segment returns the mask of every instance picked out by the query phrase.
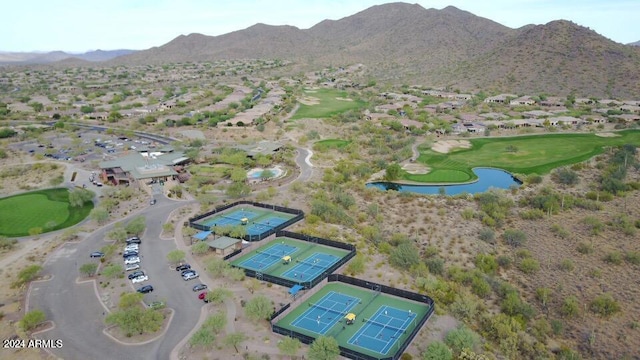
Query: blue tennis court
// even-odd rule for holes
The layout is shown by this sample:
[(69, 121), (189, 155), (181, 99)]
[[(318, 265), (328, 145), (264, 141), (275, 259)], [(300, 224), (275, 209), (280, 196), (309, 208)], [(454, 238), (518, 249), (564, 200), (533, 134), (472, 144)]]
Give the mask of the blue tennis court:
[(243, 209), (241, 209), (228, 213), (218, 214), (213, 218), (202, 221), (202, 225), (211, 227), (216, 226), (234, 226), (242, 224), (242, 219), (245, 218), (251, 221), (251, 219), (258, 217), (259, 214), (255, 212)]
[(252, 235), (258, 235), (266, 232), (276, 227), (281, 224), (282, 224), (289, 220), (285, 218), (276, 217), (272, 217), (262, 218), (258, 221), (249, 221), (248, 225), (246, 226), (247, 234)]
[(321, 298), (317, 304), (308, 303), (309, 309), (295, 319), (290, 325), (323, 335), (343, 318), (353, 308), (360, 302), (360, 298), (354, 297), (341, 293), (331, 291)]
[(409, 311), (399, 309), (385, 305), (380, 307), (376, 313), (370, 319), (363, 319), (364, 324), (348, 341), (349, 344), (361, 347), (382, 354), (387, 354), (410, 326), (415, 326), (416, 314)]
[(281, 261), (284, 256), (293, 254), (299, 250), (298, 247), (286, 244), (279, 243), (261, 251), (257, 251), (253, 256), (240, 263), (239, 266), (256, 271), (262, 272)]
[(294, 261), (297, 264), (282, 274), (282, 277), (292, 280), (299, 281), (309, 281), (317, 277), (342, 258), (328, 254), (316, 252), (302, 260), (299, 259)]

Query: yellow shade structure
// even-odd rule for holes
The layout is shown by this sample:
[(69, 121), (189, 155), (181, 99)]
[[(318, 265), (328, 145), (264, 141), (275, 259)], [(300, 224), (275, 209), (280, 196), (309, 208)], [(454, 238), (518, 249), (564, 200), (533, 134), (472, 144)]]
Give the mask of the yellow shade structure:
[(245, 218), (241, 218), (241, 224), (243, 225), (247, 225), (249, 220), (248, 218), (244, 217)]
[(288, 254), (286, 257), (285, 255), (282, 259), (283, 263), (287, 264), (291, 262), (291, 258)]
[(345, 319), (347, 324), (353, 324), (356, 318), (356, 315), (353, 313), (348, 313), (345, 317)]

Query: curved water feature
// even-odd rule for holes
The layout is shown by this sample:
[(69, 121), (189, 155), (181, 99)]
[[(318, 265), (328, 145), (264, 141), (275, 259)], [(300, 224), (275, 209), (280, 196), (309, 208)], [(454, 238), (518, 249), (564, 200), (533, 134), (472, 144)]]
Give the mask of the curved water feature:
[(274, 167), (266, 169), (260, 168), (256, 168), (252, 169), (247, 172), (247, 178), (250, 180), (258, 180), (262, 178), (262, 175), (264, 171), (268, 170), (272, 173), (271, 174), (270, 178), (273, 179), (280, 178), (284, 173), (283, 169), (277, 166)]
[(403, 192), (413, 192), (423, 194), (439, 195), (443, 190), (445, 195), (457, 195), (463, 193), (473, 194), (485, 192), (491, 188), (507, 189), (520, 186), (523, 183), (504, 170), (492, 168), (474, 168), (473, 171), (478, 177), (477, 181), (471, 183), (447, 185), (409, 185), (385, 182), (378, 182), (368, 183), (366, 187), (375, 187), (384, 190), (393, 190)]

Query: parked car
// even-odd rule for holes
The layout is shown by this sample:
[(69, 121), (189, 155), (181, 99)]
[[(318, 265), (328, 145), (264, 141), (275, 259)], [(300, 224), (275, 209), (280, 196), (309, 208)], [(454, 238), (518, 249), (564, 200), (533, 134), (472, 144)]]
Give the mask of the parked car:
[(140, 276), (144, 276), (146, 274), (142, 271), (136, 271), (128, 275), (128, 279), (131, 280), (135, 278)]
[(192, 273), (188, 273), (184, 275), (183, 274), (183, 279), (186, 281), (194, 279), (200, 276), (196, 273), (198, 272), (194, 272)]
[(150, 201), (150, 205), (155, 205), (156, 203), (156, 199), (151, 199)]
[(186, 269), (188, 270), (185, 270), (181, 272), (181, 276), (183, 276), (190, 273), (195, 273), (195, 270), (190, 269)]
[(99, 251), (94, 251), (96, 252), (92, 252), (90, 255), (91, 258), (101, 258), (105, 256), (105, 254), (103, 252)]
[(176, 271), (183, 271), (191, 269), (191, 266), (188, 264), (184, 264), (180, 265), (176, 267)]
[(129, 271), (136, 270), (140, 269), (140, 264), (138, 263), (134, 264), (129, 264), (125, 266), (125, 271)]
[(202, 300), (206, 303), (208, 303), (209, 302), (206, 297), (206, 295), (209, 293), (205, 291), (206, 292), (203, 292), (198, 295), (198, 299)]
[(138, 257), (132, 256), (134, 257), (130, 257), (126, 259), (125, 260), (125, 265), (132, 264), (140, 263), (140, 258)]
[(141, 243), (141, 239), (137, 238), (139, 237), (134, 237), (126, 240), (126, 244), (128, 245), (135, 244), (139, 244)]
[(201, 283), (194, 286), (193, 285), (193, 290), (194, 292), (204, 290), (208, 288), (206, 284), (203, 284)]
[(150, 280), (148, 279), (150, 278), (146, 275), (142, 275), (132, 279), (131, 280), (133, 284), (142, 282)]
[(139, 245), (137, 244), (130, 244), (126, 246), (125, 245), (124, 251), (138, 251), (139, 249)]
[(130, 251), (125, 251), (123, 254), (123, 258), (125, 258), (133, 256), (139, 256), (139, 255), (138, 251), (132, 250), (128, 250)]
[(145, 285), (137, 289), (137, 292), (142, 293), (148, 293), (153, 291), (154, 290), (153, 286), (149, 285)]

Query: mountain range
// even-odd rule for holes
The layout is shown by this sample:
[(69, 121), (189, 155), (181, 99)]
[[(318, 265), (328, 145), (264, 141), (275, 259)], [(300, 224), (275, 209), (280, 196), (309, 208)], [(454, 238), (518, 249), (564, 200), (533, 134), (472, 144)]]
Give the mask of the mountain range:
[(43, 53), (37, 52), (0, 52), (0, 65), (15, 64), (21, 65), (36, 64), (44, 64), (68, 60), (82, 60), (92, 62), (98, 62), (110, 60), (119, 56), (127, 55), (135, 52), (135, 50), (128, 50), (122, 49), (120, 50), (111, 50), (107, 51), (99, 50), (91, 51), (79, 54), (73, 54), (60, 51), (56, 51)]
[(308, 29), (301, 29), (291, 26), (277, 26), (257, 24), (245, 29), (217, 36), (197, 34), (181, 35), (163, 45), (117, 57), (106, 62), (110, 65), (133, 65), (207, 61), (223, 59), (263, 58), (291, 60), (299, 67), (311, 70), (327, 66), (341, 66), (357, 63), (365, 64), (367, 70), (362, 79), (374, 78), (380, 83), (420, 85), (464, 91), (510, 92), (520, 94), (545, 94), (589, 96), (620, 98), (640, 97), (640, 47), (617, 43), (587, 28), (565, 20), (553, 21), (543, 25), (530, 25), (514, 29), (451, 6), (441, 9), (426, 9), (416, 4), (390, 3), (375, 6), (339, 20), (325, 20)]

